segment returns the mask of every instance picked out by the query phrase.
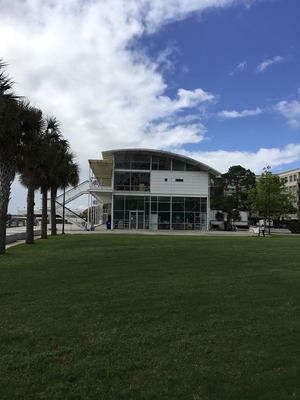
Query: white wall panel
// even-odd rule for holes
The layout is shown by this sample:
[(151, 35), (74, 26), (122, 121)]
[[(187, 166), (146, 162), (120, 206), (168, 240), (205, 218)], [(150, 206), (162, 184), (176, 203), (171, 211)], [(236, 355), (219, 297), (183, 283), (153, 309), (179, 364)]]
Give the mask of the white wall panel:
[[(208, 196), (208, 173), (204, 172), (192, 171), (151, 171), (151, 182), (150, 180), (151, 187), (150, 189), (151, 193), (163, 194), (182, 195), (199, 195)], [(179, 182), (175, 179), (183, 179), (183, 182)]]

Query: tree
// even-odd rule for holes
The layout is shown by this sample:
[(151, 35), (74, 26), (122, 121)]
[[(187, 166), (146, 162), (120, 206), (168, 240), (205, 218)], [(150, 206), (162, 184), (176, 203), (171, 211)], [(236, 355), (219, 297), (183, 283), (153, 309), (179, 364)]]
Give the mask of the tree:
[(22, 140), (22, 133), (19, 115), (18, 99), (12, 91), (13, 82), (7, 75), (5, 71), (6, 65), (0, 58), (0, 254), (5, 254), (6, 230), (7, 213), (11, 186), (17, 170), (17, 161), (19, 152), (19, 148)]
[(249, 211), (250, 209), (248, 194), (249, 189), (255, 187), (255, 174), (251, 171), (244, 168), (239, 165), (228, 168), (228, 172), (224, 174), (216, 181), (211, 193), (211, 208), (217, 210), (224, 212), (226, 212), (227, 216), (226, 226), (225, 228), (230, 230), (232, 226), (232, 221), (240, 221), (240, 211)]
[(285, 182), (286, 184), (286, 179), (282, 179), (277, 175), (273, 175), (268, 165), (264, 170), (257, 182), (256, 188), (249, 191), (249, 197), (252, 204), (252, 210), (259, 213), (265, 220), (271, 216), (279, 219), (287, 214), (296, 212), (297, 211), (293, 206), (294, 197), (292, 193), (286, 191)]
[[(65, 194), (65, 190), (69, 185), (74, 186), (78, 185), (79, 181), (79, 168), (78, 164), (74, 162), (73, 157), (74, 159), (74, 155), (72, 153), (68, 153), (65, 160), (64, 172), (65, 172), (64, 176), (62, 177), (61, 186), (60, 186), (64, 191)], [(62, 232), (64, 235), (64, 223), (65, 209), (63, 209), (63, 225)], [(63, 200), (63, 207), (65, 207), (65, 204)]]
[(41, 111), (29, 105), (29, 103), (23, 103), (23, 109), (21, 113), (23, 128), (26, 133), (27, 139), (23, 146), (19, 162), (18, 169), (20, 173), (20, 182), (27, 187), (27, 212), (26, 235), (26, 244), (34, 244), (34, 191), (40, 187), (40, 180), (43, 162), (45, 157), (45, 150), (43, 144), (42, 131), (44, 124)]
[(43, 163), (41, 167), (40, 182), (41, 191), (42, 197), (42, 210), (41, 233), (41, 239), (47, 239), (47, 235), (48, 199), (47, 193), (51, 186), (51, 178), (55, 173), (55, 168), (56, 152), (58, 145), (59, 141), (62, 140), (59, 124), (55, 117), (47, 118), (47, 122), (46, 129), (43, 135), (43, 144), (45, 156), (43, 159)]
[(50, 187), (51, 217), (51, 235), (53, 236), (57, 235), (56, 218), (56, 202), (57, 192), (58, 188), (62, 187), (62, 183), (64, 183), (66, 178), (65, 176), (66, 172), (66, 165), (69, 153), (69, 145), (68, 141), (64, 139), (60, 139), (54, 145), (54, 149), (56, 153), (53, 165), (51, 169)]
[(256, 183), (256, 177), (254, 173), (250, 170), (246, 169), (239, 165), (228, 168), (228, 172), (222, 175), (223, 183), (225, 191), (226, 192), (230, 191), (232, 196), (234, 200), (234, 208), (240, 211), (249, 211), (248, 193), (250, 189), (255, 187)]

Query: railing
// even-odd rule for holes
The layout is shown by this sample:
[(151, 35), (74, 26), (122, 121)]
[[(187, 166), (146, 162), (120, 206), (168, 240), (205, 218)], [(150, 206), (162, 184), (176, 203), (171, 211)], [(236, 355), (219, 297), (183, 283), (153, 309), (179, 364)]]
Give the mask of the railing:
[(89, 185), (89, 189), (92, 190), (108, 191), (112, 191), (112, 187), (111, 185), (109, 186), (105, 186), (100, 184), (95, 180), (96, 181), (92, 180), (94, 181), (90, 181)]
[[(87, 180), (75, 187), (70, 189), (65, 192), (65, 202), (69, 202), (82, 195), (87, 193), (89, 188), (89, 181)], [(63, 194), (60, 195), (56, 197), (57, 200), (62, 201), (63, 197)]]
[(65, 219), (68, 219), (69, 221), (74, 223), (82, 229), (85, 230), (87, 226), (87, 223), (85, 219), (83, 218), (78, 214), (62, 204), (56, 200), (56, 203), (58, 206), (56, 210), (57, 214), (58, 214), (62, 216), (64, 207), (66, 212), (67, 210), (67, 214), (65, 214)]
[(141, 184), (137, 185), (115, 185), (114, 188), (115, 190), (120, 191), (134, 191), (145, 192), (149, 192), (150, 190), (150, 184), (149, 186), (144, 184)]

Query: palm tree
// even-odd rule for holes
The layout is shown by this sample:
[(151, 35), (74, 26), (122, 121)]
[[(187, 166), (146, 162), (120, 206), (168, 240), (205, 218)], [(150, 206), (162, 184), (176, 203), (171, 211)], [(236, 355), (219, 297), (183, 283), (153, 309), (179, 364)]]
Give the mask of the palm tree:
[(18, 167), (20, 174), (20, 182), (27, 187), (27, 212), (26, 235), (26, 244), (34, 244), (34, 191), (40, 187), (40, 178), (42, 166), (44, 162), (45, 155), (43, 143), (42, 131), (44, 124), (41, 111), (29, 105), (29, 103), (24, 103), (24, 109), (22, 113), (22, 120), (23, 128), (26, 134), (26, 141), (22, 149)]
[(56, 218), (56, 204), (57, 190), (61, 187), (61, 183), (63, 179), (65, 164), (65, 160), (69, 151), (69, 145), (68, 141), (64, 139), (61, 139), (54, 143), (54, 149), (56, 153), (54, 163), (51, 169), (51, 175), (50, 180), (51, 184), (50, 188), (51, 216), (51, 235), (57, 235)]
[(69, 185), (74, 186), (78, 185), (79, 179), (79, 169), (78, 164), (74, 162), (74, 155), (68, 151), (61, 154), (60, 163), (56, 167), (56, 174), (55, 178), (52, 182), (51, 191), (51, 211), (52, 215), (51, 220), (51, 235), (57, 235), (56, 222), (56, 201), (57, 191), (59, 188), (65, 190)]
[(58, 146), (59, 141), (62, 140), (59, 124), (55, 117), (51, 117), (47, 119), (47, 126), (45, 131), (43, 135), (44, 151), (45, 154), (44, 163), (41, 169), (40, 179), (40, 183), (42, 198), (42, 212), (41, 235), (42, 239), (47, 239), (47, 220), (48, 215), (47, 211), (48, 207), (48, 191), (51, 186), (51, 176), (55, 174), (55, 168), (56, 150)]
[(13, 81), (8, 77), (5, 71), (6, 65), (0, 58), (0, 255), (5, 253), (6, 230), (7, 214), (11, 185), (15, 177), (17, 169), (17, 161), (19, 148), (22, 138), (22, 133), (19, 116), (18, 98), (14, 94), (12, 89)]
[[(65, 167), (65, 173), (61, 182), (61, 187), (64, 191), (65, 194), (65, 189), (69, 186), (77, 186), (79, 182), (79, 168), (78, 164), (74, 162), (73, 157), (74, 159), (74, 155), (71, 153), (69, 153), (66, 158)], [(62, 234), (64, 234), (65, 216), (65, 198), (64, 196), (63, 205), (63, 219)]]

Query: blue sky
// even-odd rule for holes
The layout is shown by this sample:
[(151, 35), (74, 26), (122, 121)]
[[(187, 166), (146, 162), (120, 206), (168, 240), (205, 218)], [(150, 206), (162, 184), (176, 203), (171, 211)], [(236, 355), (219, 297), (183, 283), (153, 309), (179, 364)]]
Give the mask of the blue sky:
[[(173, 69), (164, 72), (170, 96), (175, 96), (177, 87), (184, 87), (191, 90), (197, 86), (218, 96), (218, 101), (207, 109), (207, 113), (202, 120), (207, 128), (207, 138), (200, 144), (188, 144), (184, 147), (189, 150), (213, 151), (220, 148), (229, 151), (240, 151), (255, 152), (262, 147), (277, 147), (282, 148), (289, 143), (299, 143), (300, 127), (290, 127), (287, 119), (274, 108), (281, 101), (300, 101), (300, 50), (299, 46), (300, 30), (299, 18), (300, 14), (300, 3), (296, 0), (278, 1), (260, 1), (248, 9), (242, 5), (215, 12), (207, 12), (200, 18), (194, 15), (183, 21), (173, 23), (165, 27), (153, 38), (145, 38), (144, 43), (150, 56), (169, 46), (174, 48)], [(222, 118), (217, 115), (225, 110), (242, 112), (244, 110), (254, 110), (258, 108), (262, 111), (259, 115), (240, 118)], [(257, 67), (266, 60), (275, 61), (260, 72)], [(299, 160), (283, 168), (299, 167)], [(283, 166), (279, 165), (276, 169), (280, 170)]]
[[(223, 172), (230, 166), (239, 164), (258, 173), (268, 164), (276, 172), (300, 167), (300, 47), (299, 0), (138, 0), (68, 0), (62, 1), (22, 0), (2, 0), (0, 10), (0, 57), (9, 62), (9, 72), (15, 81), (18, 94), (28, 96), (32, 104), (42, 109), (45, 115), (54, 115), (61, 123), (64, 136), (68, 139), (80, 165), (82, 180), (88, 177), (88, 158), (101, 158), (101, 151), (116, 148), (157, 148), (184, 154), (202, 161)], [(25, 205), (25, 192), (16, 180), (13, 187), (10, 210), (14, 212)]]

